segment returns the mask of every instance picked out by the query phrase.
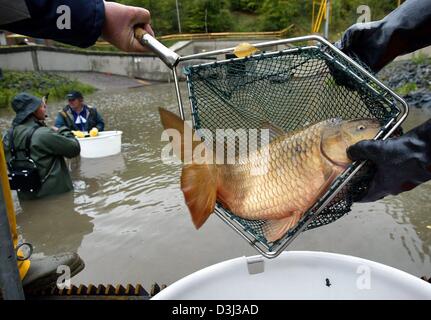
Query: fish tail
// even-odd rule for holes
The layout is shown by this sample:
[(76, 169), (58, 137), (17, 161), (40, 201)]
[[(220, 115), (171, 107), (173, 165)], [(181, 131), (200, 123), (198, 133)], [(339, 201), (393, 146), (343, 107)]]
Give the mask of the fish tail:
[(202, 164), (191, 164), (183, 167), (181, 179), (181, 187), (195, 227), (198, 229), (202, 226), (214, 210), (217, 196), (217, 171), (214, 165)]
[(187, 205), (191, 214), (193, 222), (197, 229), (201, 227), (214, 210), (217, 194), (217, 171), (215, 165), (209, 164), (207, 160), (203, 163), (190, 163), (188, 157), (191, 156), (196, 147), (202, 142), (200, 141), (193, 141), (185, 144), (185, 131), (190, 129), (190, 139), (195, 132), (179, 117), (175, 114), (162, 108), (159, 108), (160, 115), (162, 124), (166, 130), (170, 129), (177, 130), (182, 139), (173, 139), (171, 142), (175, 153), (182, 161), (186, 163), (183, 168), (181, 178), (181, 186), (185, 199)]
[(180, 134), (180, 139), (172, 139), (171, 144), (173, 148), (174, 153), (184, 162), (184, 156), (186, 152), (185, 147), (186, 149), (187, 145), (184, 141), (185, 137), (185, 130), (188, 129), (192, 130), (180, 117), (173, 113), (163, 108), (159, 108), (159, 112), (162, 124), (165, 130), (175, 130)]

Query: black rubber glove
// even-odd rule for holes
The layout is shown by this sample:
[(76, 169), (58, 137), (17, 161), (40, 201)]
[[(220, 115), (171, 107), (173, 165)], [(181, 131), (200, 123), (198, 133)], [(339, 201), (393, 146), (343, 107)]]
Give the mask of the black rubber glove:
[(351, 26), (344, 34), (341, 40), (337, 43), (337, 47), (350, 56), (355, 56), (366, 65), (375, 73), (376, 73), (393, 60), (399, 55), (406, 54), (427, 46), (431, 44), (431, 34), (430, 30), (431, 16), (431, 1), (427, 0), (407, 0), (400, 7), (393, 11), (382, 20), (366, 23), (361, 23)]
[(431, 120), (428, 121), (404, 135), (397, 138), (392, 138), (384, 141), (380, 140), (376, 141), (370, 140), (362, 141), (350, 147), (347, 151), (349, 157), (353, 160), (369, 160), (375, 165), (375, 172), (367, 193), (359, 202), (372, 202), (383, 198), (388, 195), (396, 195), (403, 192), (408, 191), (425, 182), (431, 179)]
[[(429, 28), (431, 21), (431, 1), (417, 0), (410, 0), (405, 2), (399, 7), (381, 20), (367, 23), (357, 23), (346, 30), (340, 40), (334, 44), (339, 49), (352, 58), (369, 71), (375, 74), (398, 56), (431, 45), (431, 33)], [(357, 89), (357, 82), (348, 76), (333, 62), (327, 61), (328, 68), (336, 83), (337, 84), (351, 90)]]

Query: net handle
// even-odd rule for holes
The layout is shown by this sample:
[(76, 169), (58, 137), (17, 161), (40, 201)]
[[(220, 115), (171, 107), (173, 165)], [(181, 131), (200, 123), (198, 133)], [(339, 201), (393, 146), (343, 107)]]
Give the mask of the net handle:
[(172, 70), (177, 64), (180, 58), (180, 56), (176, 53), (165, 46), (160, 42), (152, 36), (146, 32), (143, 28), (139, 27), (135, 27), (134, 32), (135, 37), (142, 45), (147, 47), (154, 53)]

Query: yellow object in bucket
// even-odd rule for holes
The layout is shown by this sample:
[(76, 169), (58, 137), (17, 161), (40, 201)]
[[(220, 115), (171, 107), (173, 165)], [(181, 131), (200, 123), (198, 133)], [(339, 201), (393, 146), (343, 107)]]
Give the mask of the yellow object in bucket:
[(95, 137), (98, 136), (99, 132), (97, 128), (92, 128), (94, 129), (91, 129), (89, 133), (91, 137)]
[(85, 136), (85, 134), (81, 131), (72, 131), (72, 133), (76, 136), (74, 137), (80, 138), (84, 138)]

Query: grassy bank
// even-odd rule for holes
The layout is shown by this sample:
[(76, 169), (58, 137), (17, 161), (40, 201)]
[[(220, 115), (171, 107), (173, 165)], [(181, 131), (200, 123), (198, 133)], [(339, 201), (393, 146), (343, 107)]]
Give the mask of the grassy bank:
[(3, 77), (0, 81), (0, 108), (4, 108), (9, 107), (14, 96), (19, 93), (24, 91), (40, 97), (48, 93), (50, 94), (50, 99), (64, 99), (67, 93), (72, 90), (76, 90), (80, 91), (84, 94), (92, 93), (96, 90), (91, 86), (78, 81), (69, 79), (53, 73), (43, 72), (27, 72), (3, 71)]

